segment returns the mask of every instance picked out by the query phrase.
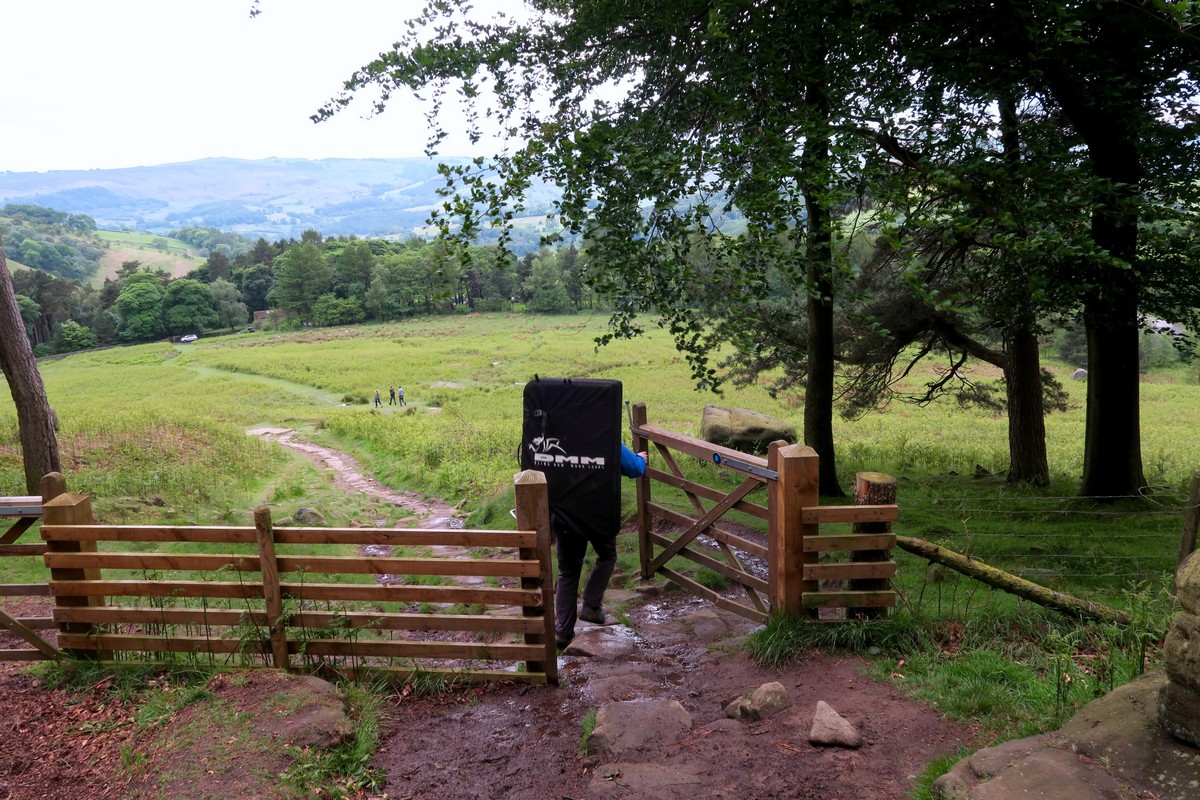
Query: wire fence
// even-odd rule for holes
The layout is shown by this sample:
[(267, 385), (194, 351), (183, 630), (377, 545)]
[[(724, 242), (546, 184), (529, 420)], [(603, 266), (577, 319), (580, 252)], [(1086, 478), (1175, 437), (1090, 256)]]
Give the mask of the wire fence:
[[(1194, 547), (1197, 497), (1163, 490), (1148, 495), (1102, 498), (1035, 496), (1020, 494), (904, 498), (902, 489), (898, 501), (902, 513), (894, 529), (900, 535), (925, 539), (1038, 583), (1085, 597), (1109, 598), (1169, 579), (1178, 565), (1181, 551)], [(924, 574), (914, 556), (908, 570)], [(1189, 526), (1192, 545), (1188, 546)]]

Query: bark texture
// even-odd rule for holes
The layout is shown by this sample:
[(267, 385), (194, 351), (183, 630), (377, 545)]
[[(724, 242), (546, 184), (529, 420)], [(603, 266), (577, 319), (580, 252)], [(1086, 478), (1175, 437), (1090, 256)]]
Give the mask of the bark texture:
[[(832, 421), (835, 392), (835, 368), (832, 236), (831, 215), (816, 186), (805, 183), (804, 194), (807, 215), (807, 265), (808, 379), (805, 395), (804, 424), (804, 443), (814, 448), (820, 456), (819, 473), (819, 492), (824, 497), (843, 497), (845, 493), (838, 482)], [(826, 169), (829, 156), (829, 137), (809, 136), (805, 146), (805, 163), (811, 168)], [(806, 87), (806, 102), (827, 120), (829, 100), (823, 83), (814, 81)]]
[(27, 493), (38, 494), (42, 476), (62, 470), (52, 414), (41, 377), (23, 324), (5, 257), (0, 246), (0, 363), (16, 407)]
[(1003, 365), (1007, 398), (1010, 465), (1007, 481), (1012, 484), (1023, 483), (1039, 486), (1049, 485), (1049, 473), (1046, 443), (1042, 379), (1037, 337), (1030, 329), (1012, 332), (1008, 341), (1008, 357)]
[[(1094, 176), (1103, 182), (1091, 219), (1091, 237), (1100, 254), (1084, 266), (1083, 313), (1088, 345), (1087, 411), (1081, 496), (1104, 499), (1137, 495), (1146, 484), (1141, 455), (1138, 356), (1140, 290), (1147, 281), (1138, 260), (1139, 199), (1144, 172), (1139, 148), (1147, 104), (1136, 82), (1108, 87), (1103, 93), (1073, 70), (1052, 71), (1048, 80), (1066, 115), (1087, 145), (1087, 156)], [(1116, 42), (1131, 34), (1114, 28), (1105, 31), (1114, 51), (1127, 58), (1123, 73), (1136, 76), (1140, 48)]]

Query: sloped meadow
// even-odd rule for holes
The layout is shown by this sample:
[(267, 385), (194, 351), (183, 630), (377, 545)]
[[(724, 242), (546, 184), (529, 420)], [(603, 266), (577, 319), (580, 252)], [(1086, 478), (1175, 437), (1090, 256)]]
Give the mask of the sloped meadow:
[[(82, 353), (40, 363), (47, 391), (60, 420), (60, 446), (69, 487), (105, 498), (156, 498), (199, 517), (223, 515), (228, 506), (249, 507), (264, 487), (275, 482), (289, 459), (244, 431), (257, 426), (291, 427), (344, 448), (365, 461), (382, 481), (397, 488), (422, 489), (476, 512), (505, 492), (518, 465), (522, 387), (534, 376), (613, 378), (623, 382), (626, 401), (646, 403), (652, 424), (697, 436), (703, 407), (710, 403), (752, 408), (802, 426), (802, 396), (771, 398), (763, 388), (725, 386), (721, 396), (695, 391), (685, 363), (666, 334), (652, 327), (642, 337), (597, 348), (594, 339), (605, 331), (606, 317), (472, 315), (415, 319), (396, 324), (205, 338), (193, 346), (150, 344)], [(1048, 363), (1065, 380), (1074, 408), (1046, 419), (1053, 486), (1047, 491), (1012, 490), (979, 476), (1003, 476), (1008, 458), (1005, 417), (943, 401), (924, 408), (896, 401), (888, 410), (851, 421), (835, 418), (839, 471), (846, 486), (859, 470), (886, 471), (901, 477), (901, 505), (929, 493), (957, 496), (1070, 496), (1081, 471), (1085, 384), (1066, 379), (1070, 366)], [(1195, 437), (1190, 414), (1200, 400), (1196, 377), (1179, 369), (1150, 376), (1142, 386), (1143, 449), (1148, 480), (1164, 494), (1179, 495), (1200, 463), (1200, 437)], [(7, 397), (0, 404), (0, 492), (24, 493), (14, 409)], [(388, 405), (388, 389), (405, 386), (408, 406)], [(373, 406), (374, 390), (382, 392), (383, 408)], [(985, 368), (977, 378), (992, 379)]]

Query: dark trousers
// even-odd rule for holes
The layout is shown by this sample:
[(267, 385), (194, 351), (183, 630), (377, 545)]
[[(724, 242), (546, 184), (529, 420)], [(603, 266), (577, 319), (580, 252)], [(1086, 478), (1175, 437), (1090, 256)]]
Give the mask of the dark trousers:
[[(556, 616), (556, 638), (569, 639), (573, 637), (577, 614), (576, 608), (581, 570), (589, 541), (586, 536), (560, 533), (557, 538), (558, 573), (555, 598)], [(596, 559), (583, 591), (583, 606), (600, 610), (603, 596), (616, 563), (616, 534), (612, 533), (591, 538), (590, 542), (596, 555)]]

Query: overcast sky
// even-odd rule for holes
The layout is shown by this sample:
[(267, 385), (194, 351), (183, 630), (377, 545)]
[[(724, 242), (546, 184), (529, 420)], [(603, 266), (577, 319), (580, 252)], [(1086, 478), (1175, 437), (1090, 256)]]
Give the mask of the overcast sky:
[[(272, 156), (306, 158), (423, 157), (427, 131), (421, 103), (397, 94), (384, 114), (368, 120), (369, 102), (357, 102), (330, 121), (315, 125), (308, 117), (337, 92), (349, 74), (389, 47), (404, 32), (404, 21), (419, 12), (422, 0), (260, 0), (261, 15), (250, 19), (251, 0), (12, 0), (4, 3), (0, 66), (5, 85), (0, 94), (0, 172), (108, 168), (174, 163), (208, 157), (264, 158)], [(487, 154), (495, 145), (474, 153), (461, 135), (441, 146), (446, 156)], [(516, 5), (494, 0), (479, 5)]]

